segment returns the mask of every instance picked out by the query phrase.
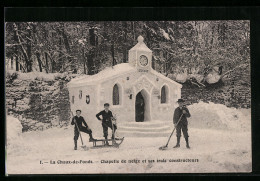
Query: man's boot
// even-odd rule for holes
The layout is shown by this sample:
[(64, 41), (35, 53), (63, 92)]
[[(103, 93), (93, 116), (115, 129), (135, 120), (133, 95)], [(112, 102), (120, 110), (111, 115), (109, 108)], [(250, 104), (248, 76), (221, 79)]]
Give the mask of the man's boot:
[(89, 134), (89, 138), (90, 136), (89, 141), (89, 142), (97, 140), (93, 138), (92, 134)]
[(116, 133), (112, 134), (111, 139), (115, 139), (116, 140), (117, 139), (115, 135), (115, 134)]
[(111, 139), (120, 140), (120, 138), (116, 136), (115, 135), (115, 134), (111, 136)]
[(107, 138), (107, 136), (105, 136), (105, 141), (106, 139), (105, 144), (105, 145), (109, 145)]
[(75, 144), (74, 149), (75, 150), (77, 150), (77, 142), (78, 141), (74, 140), (74, 146)]
[(185, 138), (186, 144), (186, 148), (190, 149), (188, 137)]
[(179, 148), (180, 146), (180, 137), (177, 137), (177, 144), (172, 148)]

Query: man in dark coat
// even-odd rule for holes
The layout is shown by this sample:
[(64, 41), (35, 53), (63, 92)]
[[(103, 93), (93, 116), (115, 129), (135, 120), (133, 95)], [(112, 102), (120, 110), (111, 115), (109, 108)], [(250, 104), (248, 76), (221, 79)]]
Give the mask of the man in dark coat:
[[(106, 140), (107, 140), (108, 132), (108, 127), (114, 130), (114, 134), (113, 132), (112, 137), (113, 140), (115, 136), (114, 135), (117, 128), (118, 127), (114, 124), (112, 124), (112, 120), (113, 116), (112, 112), (109, 109), (109, 105), (110, 104), (106, 103), (104, 105), (104, 110), (100, 112), (97, 114), (96, 115), (97, 119), (101, 121), (102, 121), (103, 133)], [(106, 141), (107, 146), (108, 145), (108, 141)], [(102, 119), (99, 117), (102, 116)], [(113, 125), (113, 129), (112, 127)]]
[[(92, 135), (92, 130), (90, 129), (82, 116), (80, 116), (81, 114), (81, 110), (76, 110), (76, 117), (75, 115), (72, 119), (71, 125), (75, 125), (74, 130), (74, 142), (75, 146), (74, 149), (77, 150), (77, 141), (79, 136), (79, 131), (89, 134), (89, 141), (91, 141), (95, 140)], [(84, 123), (84, 127), (83, 125)], [(78, 132), (78, 130), (79, 128), (79, 130)], [(78, 125), (78, 128), (77, 127)]]
[[(184, 100), (182, 99), (178, 99), (178, 101), (179, 107), (176, 108), (174, 112), (173, 118), (173, 122), (176, 129), (177, 142), (176, 146), (173, 147), (175, 148), (179, 148), (180, 146), (180, 142), (181, 132), (182, 130), (186, 143), (186, 147), (189, 148), (190, 148), (188, 138), (189, 137), (188, 132), (188, 124), (187, 117), (189, 117), (191, 116), (188, 109), (186, 108), (184, 104)], [(180, 118), (181, 116), (181, 118), (180, 122), (179, 120)], [(177, 122), (179, 121), (179, 123)]]

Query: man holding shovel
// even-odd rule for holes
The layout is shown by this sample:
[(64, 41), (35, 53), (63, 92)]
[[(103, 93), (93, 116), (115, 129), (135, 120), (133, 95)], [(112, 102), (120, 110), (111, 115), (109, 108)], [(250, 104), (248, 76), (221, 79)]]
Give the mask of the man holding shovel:
[(173, 148), (178, 148), (180, 147), (180, 143), (181, 131), (182, 131), (186, 142), (186, 146), (188, 149), (190, 148), (188, 138), (189, 137), (188, 132), (188, 123), (187, 118), (191, 116), (189, 112), (189, 111), (184, 104), (184, 100), (182, 99), (178, 99), (178, 101), (179, 107), (176, 108), (174, 112), (173, 118), (173, 122), (176, 129), (177, 143)]
[[(75, 145), (74, 150), (77, 150), (77, 142), (80, 132), (78, 131), (81, 131), (85, 133), (89, 134), (89, 141), (91, 141), (95, 140), (92, 135), (92, 131), (88, 126), (84, 119), (81, 115), (81, 110), (76, 110), (76, 117), (75, 115), (72, 119), (71, 125), (75, 125), (74, 132), (74, 143)], [(84, 123), (84, 127), (83, 125)]]

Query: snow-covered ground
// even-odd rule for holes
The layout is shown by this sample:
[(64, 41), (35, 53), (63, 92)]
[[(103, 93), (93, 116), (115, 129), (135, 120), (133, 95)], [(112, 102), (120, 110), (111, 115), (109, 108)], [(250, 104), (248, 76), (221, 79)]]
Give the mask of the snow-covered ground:
[[(80, 148), (77, 151), (73, 150), (73, 127), (71, 126), (64, 128), (54, 128), (38, 132), (29, 132), (18, 134), (7, 130), (7, 133), (18, 135), (16, 136), (11, 136), (7, 148), (7, 174), (71, 174), (110, 173), (201, 173), (224, 172), (251, 172), (252, 165), (251, 154), (251, 125), (250, 110), (239, 110), (228, 108), (222, 105), (199, 103), (188, 107), (192, 115), (189, 128), (190, 142), (191, 149), (186, 149), (184, 138), (181, 138), (181, 148), (177, 149), (172, 148), (176, 143), (176, 139), (175, 134), (171, 140), (167, 150), (162, 151), (158, 149), (161, 146), (165, 145), (167, 141), (168, 137), (126, 137), (120, 148), (108, 148), (90, 149), (86, 151)], [(196, 162), (169, 162), (177, 159), (197, 159)], [(91, 148), (91, 143), (87, 142), (88, 136), (84, 133), (83, 138), (87, 146)], [(61, 161), (71, 161), (71, 164), (59, 164)], [(116, 162), (120, 163), (101, 163), (103, 160)], [(74, 160), (82, 163), (73, 164)], [(167, 162), (157, 162), (164, 159)], [(102, 130), (93, 130), (97, 132), (102, 132)], [(122, 160), (126, 160), (126, 163), (121, 163)], [(14, 119), (9, 117), (7, 121)], [(212, 124), (208, 123), (210, 119)], [(215, 118), (211, 118), (214, 114)], [(167, 124), (171, 124), (170, 120)], [(78, 143), (80, 146), (80, 138)]]

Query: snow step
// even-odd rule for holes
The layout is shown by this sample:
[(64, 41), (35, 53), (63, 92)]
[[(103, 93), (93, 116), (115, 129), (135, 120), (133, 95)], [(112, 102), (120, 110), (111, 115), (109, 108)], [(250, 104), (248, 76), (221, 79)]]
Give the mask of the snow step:
[(169, 121), (148, 121), (146, 122), (129, 122), (118, 124), (118, 128), (117, 132), (120, 136), (131, 137), (160, 137), (169, 136), (169, 135), (172, 130), (171, 125), (170, 127), (171, 122)]
[(170, 128), (169, 126), (165, 126), (153, 128), (141, 127), (132, 127), (128, 126), (130, 127), (121, 126), (120, 129), (120, 131), (129, 131), (144, 132), (164, 132), (169, 130)]
[(147, 132), (131, 131), (119, 131), (118, 129), (118, 134), (123, 136), (126, 137), (167, 137), (169, 136), (171, 132), (170, 131), (164, 132)]
[(141, 128), (139, 127), (144, 128), (155, 128), (164, 126), (168, 126), (172, 123), (169, 121), (149, 121), (145, 122), (128, 122), (120, 123), (119, 126), (126, 127), (134, 127)]

